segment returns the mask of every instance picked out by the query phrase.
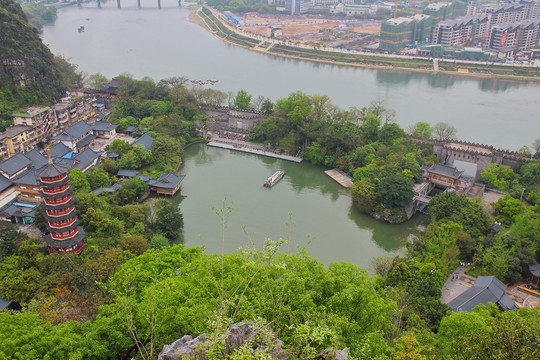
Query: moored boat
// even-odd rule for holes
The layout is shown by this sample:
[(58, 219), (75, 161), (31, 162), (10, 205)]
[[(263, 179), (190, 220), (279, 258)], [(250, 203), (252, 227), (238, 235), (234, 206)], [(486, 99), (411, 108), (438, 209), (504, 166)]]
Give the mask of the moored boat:
[(267, 178), (265, 182), (264, 181), (264, 186), (268, 187), (272, 187), (273, 186), (282, 179), (285, 174), (284, 170), (279, 170), (274, 173), (274, 174)]

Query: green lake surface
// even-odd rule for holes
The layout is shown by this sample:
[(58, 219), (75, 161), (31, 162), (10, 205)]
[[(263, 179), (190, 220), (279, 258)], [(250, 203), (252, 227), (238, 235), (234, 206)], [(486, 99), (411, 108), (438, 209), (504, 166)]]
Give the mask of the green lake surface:
[[(372, 257), (387, 253), (399, 253), (402, 248), (400, 240), (409, 234), (409, 229), (425, 221), (424, 217), (418, 215), (406, 224), (392, 225), (380, 222), (357, 211), (347, 190), (323, 173), (327, 169), (304, 162), (299, 164), (272, 158), (210, 147), (203, 144), (195, 144), (186, 149), (181, 174), (187, 175), (182, 183), (182, 195), (174, 197), (172, 201), (179, 204), (184, 216), (184, 242), (186, 246), (205, 246), (208, 253), (221, 253), (222, 245), (221, 219), (215, 213), (226, 205), (234, 208), (226, 219), (224, 249), (227, 254), (241, 248), (254, 247), (261, 250), (266, 238), (274, 240), (284, 239), (288, 241), (281, 249), (286, 252), (294, 252), (303, 247), (315, 258), (326, 264), (338, 261), (347, 261), (366, 268)], [(263, 187), (264, 180), (280, 168), (287, 172), (282, 180), (272, 188)]]

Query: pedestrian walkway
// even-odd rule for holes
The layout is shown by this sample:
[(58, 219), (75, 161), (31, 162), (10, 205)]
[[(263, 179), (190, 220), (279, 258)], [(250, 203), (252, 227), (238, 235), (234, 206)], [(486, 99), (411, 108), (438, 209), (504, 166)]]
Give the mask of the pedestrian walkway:
[(264, 156), (271, 157), (294, 162), (299, 163), (303, 160), (301, 157), (293, 156), (282, 154), (275, 153), (271, 151), (266, 149), (259, 144), (257, 144), (246, 142), (227, 139), (214, 139), (207, 144), (209, 146), (232, 150), (240, 151)]
[(467, 268), (467, 266), (459, 265), (449, 277), (443, 287), (442, 290), (441, 302), (448, 304), (448, 303), (461, 294), (473, 285), (475, 278), (465, 275), (465, 271)]

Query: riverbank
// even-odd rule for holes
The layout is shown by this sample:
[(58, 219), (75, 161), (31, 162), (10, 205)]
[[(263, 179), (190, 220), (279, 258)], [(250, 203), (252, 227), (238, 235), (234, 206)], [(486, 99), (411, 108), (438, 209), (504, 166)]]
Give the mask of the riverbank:
[[(405, 72), (452, 75), (488, 79), (499, 79), (540, 82), (540, 69), (536, 67), (487, 64), (477, 62), (459, 61), (451, 61), (440, 59), (434, 62), (433, 59), (380, 54), (360, 54), (348, 50), (324, 49), (325, 50), (288, 45), (283, 41), (277, 41), (260, 37), (255, 38), (236, 29), (225, 23), (217, 16), (215, 11), (203, 11), (201, 7), (193, 6), (189, 18), (191, 22), (201, 25), (217, 37), (229, 44), (239, 46), (249, 50), (287, 58), (329, 64)], [(434, 70), (435, 66), (438, 70)]]

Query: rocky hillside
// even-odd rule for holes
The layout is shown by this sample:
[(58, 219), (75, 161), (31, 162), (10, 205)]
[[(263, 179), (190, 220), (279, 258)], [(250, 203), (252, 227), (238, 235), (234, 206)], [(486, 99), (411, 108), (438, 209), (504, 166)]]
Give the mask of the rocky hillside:
[(48, 48), (43, 44), (36, 29), (29, 24), (21, 6), (12, 0), (0, 0), (0, 120), (7, 120), (13, 111), (23, 106), (27, 105), (43, 103), (47, 104), (61, 97), (69, 87), (76, 85), (81, 78), (75, 74), (74, 68), (61, 58), (55, 58)]

